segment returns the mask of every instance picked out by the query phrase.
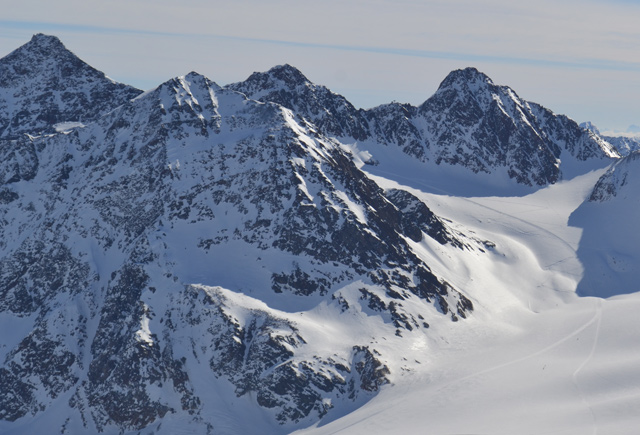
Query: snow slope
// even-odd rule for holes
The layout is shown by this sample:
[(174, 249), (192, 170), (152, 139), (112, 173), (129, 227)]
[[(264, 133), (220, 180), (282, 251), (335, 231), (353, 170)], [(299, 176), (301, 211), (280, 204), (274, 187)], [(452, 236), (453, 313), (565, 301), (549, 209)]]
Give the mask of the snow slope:
[(640, 291), (640, 233), (637, 228), (640, 217), (640, 199), (638, 195), (640, 188), (640, 151), (636, 151), (615, 164), (599, 179), (587, 201), (578, 208), (570, 217), (570, 224), (583, 229), (583, 234), (577, 254), (585, 268), (585, 273), (577, 288), (578, 294), (605, 297)]
[(472, 341), (466, 333), (461, 341), (453, 341), (449, 347), (439, 349), (429, 369), (423, 373), (387, 389), (365, 406), (349, 415), (327, 425), (297, 432), (301, 434), (383, 434), (387, 433), (472, 434), (634, 434), (640, 424), (640, 380), (637, 311), (640, 307), (640, 297), (636, 294), (606, 300), (594, 298), (578, 299), (543, 313), (526, 315), (517, 322), (518, 331), (511, 334), (498, 333), (486, 324), (479, 327)]
[[(415, 192), (440, 216), (451, 217), (496, 244), (492, 251), (504, 260), (485, 264), (466, 257), (445, 263), (437, 272), (448, 278), (447, 270), (463, 282), (478, 309), (464, 325), (443, 325), (439, 332), (444, 339), (432, 348), (405, 351), (405, 358), (424, 360), (419, 370), (399, 380), (361, 408), (340, 419), (297, 432), (304, 435), (412, 433), (447, 434), (634, 434), (640, 425), (640, 324), (637, 319), (640, 302), (640, 293), (612, 296), (607, 288), (599, 290), (606, 297), (579, 297), (574, 290), (589, 274), (584, 267), (592, 267), (581, 253), (584, 243), (582, 230), (568, 224), (574, 210), (594, 207), (588, 201), (594, 184), (605, 171), (601, 170), (543, 189), (528, 196), (461, 198)], [(614, 210), (626, 219), (623, 225), (610, 225), (604, 237), (599, 238), (601, 252), (615, 252), (626, 231), (630, 231), (629, 216), (638, 216), (638, 206), (620, 201)], [(624, 283), (639, 282), (636, 269)], [(396, 186), (395, 182), (375, 177), (381, 185)], [(592, 225), (604, 223), (596, 218)]]

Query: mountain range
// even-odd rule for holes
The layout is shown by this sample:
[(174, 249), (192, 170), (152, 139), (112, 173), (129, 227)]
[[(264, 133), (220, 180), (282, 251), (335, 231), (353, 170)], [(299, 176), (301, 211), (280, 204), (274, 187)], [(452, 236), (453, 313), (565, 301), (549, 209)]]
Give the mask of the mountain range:
[[(616, 136), (602, 135), (596, 126), (590, 122), (580, 123), (580, 127), (587, 129), (599, 136), (615, 147), (615, 148), (621, 156), (626, 156), (632, 153), (632, 152), (640, 150), (640, 136), (636, 135), (622, 135)], [(631, 131), (633, 126), (631, 126), (629, 131)]]
[(454, 71), (447, 76), (434, 95), (418, 107), (405, 104), (393, 103), (366, 110), (357, 110), (343, 97), (308, 81), (302, 73), (289, 65), (275, 67), (266, 73), (254, 73), (245, 82), (230, 84), (228, 88), (241, 92), (254, 100), (275, 102), (292, 110), (314, 124), (321, 132), (344, 142), (374, 143), (396, 148), (426, 165), (461, 166), (475, 173), (500, 174), (528, 186), (540, 186), (557, 182), (563, 178), (561, 163), (584, 162), (619, 157), (618, 151), (591, 131), (580, 127), (567, 117), (555, 114), (537, 104), (524, 101), (509, 87), (495, 85), (489, 77), (474, 68)]
[[(596, 132), (519, 96), (472, 67), (452, 72), (421, 106), (393, 103), (367, 110), (357, 109), (343, 97), (313, 83), (291, 65), (283, 65), (223, 87), (196, 72), (173, 78), (146, 92), (113, 81), (75, 56), (56, 37), (41, 34), (0, 60), (0, 396), (0, 432), (31, 433), (47, 429), (63, 433), (285, 433), (329, 424), (366, 407), (399, 384), (434, 369), (435, 350), (497, 313), (523, 310), (520, 300), (537, 300), (542, 308), (558, 301), (558, 292), (605, 298), (637, 291), (637, 238), (621, 236), (620, 228), (632, 228), (638, 208), (632, 208), (638, 153), (622, 151)], [(540, 238), (519, 244), (504, 235), (522, 230), (515, 221), (491, 215), (482, 226), (474, 207), (496, 192), (518, 192), (518, 198), (538, 198), (555, 189), (573, 195), (563, 225), (583, 229), (580, 245), (551, 241), (545, 260), (534, 258)], [(533, 271), (529, 281), (552, 286), (551, 292), (531, 293), (512, 287), (521, 270)], [(604, 259), (595, 250), (610, 246)], [(583, 274), (569, 273), (582, 264)], [(609, 233), (600, 230), (615, 221)]]

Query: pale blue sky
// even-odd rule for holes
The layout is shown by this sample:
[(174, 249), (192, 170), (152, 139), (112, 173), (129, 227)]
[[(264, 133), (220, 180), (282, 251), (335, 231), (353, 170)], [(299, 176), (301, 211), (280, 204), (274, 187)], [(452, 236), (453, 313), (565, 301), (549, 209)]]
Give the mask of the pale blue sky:
[(581, 122), (590, 120), (599, 127), (622, 130), (640, 122), (640, 1), (540, 0), (533, 2), (498, 0), (481, 1), (351, 0), (327, 0), (323, 2), (303, 0), (243, 0), (229, 1), (181, 0), (112, 0), (108, 2), (71, 0), (47, 1), (21, 0), (4, 9), (0, 25), (0, 56), (6, 55), (38, 32), (57, 35), (71, 51), (114, 79), (146, 89), (175, 76), (195, 70), (222, 84), (243, 80), (254, 71), (264, 71), (277, 64), (291, 63), (314, 81), (346, 96), (355, 106), (370, 107), (394, 100), (419, 104), (429, 97), (450, 70), (474, 65), (499, 84), (509, 85), (521, 96)]

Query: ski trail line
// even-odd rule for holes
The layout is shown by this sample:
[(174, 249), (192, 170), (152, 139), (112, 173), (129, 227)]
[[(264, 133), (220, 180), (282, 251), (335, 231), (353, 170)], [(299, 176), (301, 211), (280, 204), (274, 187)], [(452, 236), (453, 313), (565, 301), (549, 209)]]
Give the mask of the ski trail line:
[(597, 323), (592, 346), (589, 354), (582, 362), (574, 372), (572, 376), (572, 380), (581, 397), (582, 401), (589, 411), (593, 422), (593, 435), (597, 435), (598, 431), (596, 417), (592, 407), (590, 405), (587, 396), (580, 386), (578, 380), (578, 375), (591, 360), (595, 353), (599, 338), (602, 319), (602, 300), (598, 299), (598, 304), (596, 308)]

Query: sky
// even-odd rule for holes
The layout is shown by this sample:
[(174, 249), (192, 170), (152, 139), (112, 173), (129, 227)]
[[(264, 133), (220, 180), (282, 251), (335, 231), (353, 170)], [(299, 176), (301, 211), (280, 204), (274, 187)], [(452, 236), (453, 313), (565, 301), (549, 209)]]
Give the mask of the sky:
[(640, 0), (432, 0), (267, 0), (102, 0), (23, 0), (3, 6), (0, 21), (0, 56), (4, 56), (28, 41), (35, 32), (55, 35), (79, 57), (115, 80), (147, 90), (173, 77), (197, 71), (221, 85), (244, 80), (254, 71), (264, 71), (286, 62), (300, 69), (310, 80), (343, 95), (357, 107), (367, 108), (393, 101), (420, 104), (433, 94), (450, 71), (472, 65), (488, 75), (497, 84), (511, 86), (520, 96), (580, 122), (591, 121), (602, 131), (625, 131), (631, 124), (640, 125)]

